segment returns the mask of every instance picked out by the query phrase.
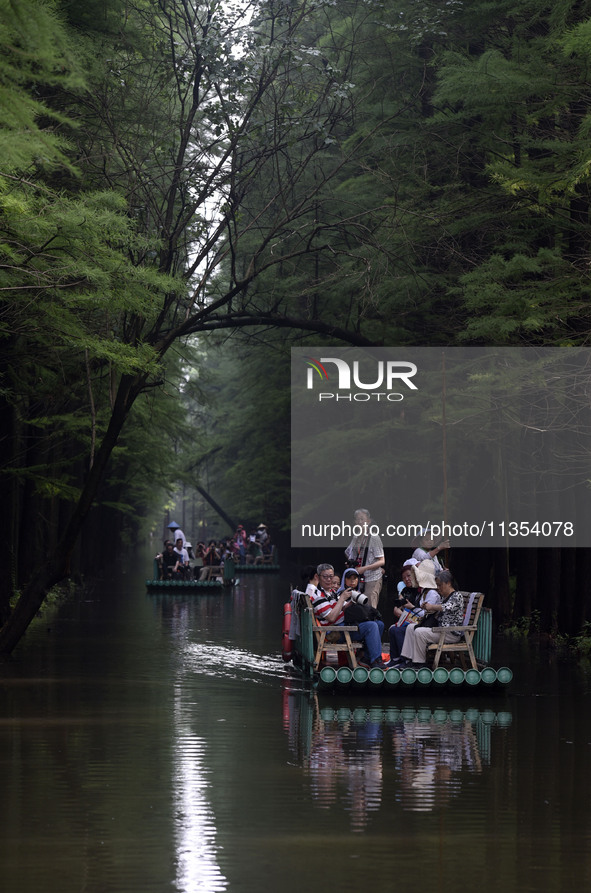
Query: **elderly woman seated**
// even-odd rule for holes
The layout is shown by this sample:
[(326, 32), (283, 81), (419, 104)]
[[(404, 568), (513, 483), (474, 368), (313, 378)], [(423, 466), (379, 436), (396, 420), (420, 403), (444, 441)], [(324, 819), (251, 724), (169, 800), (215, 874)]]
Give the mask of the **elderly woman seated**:
[[(437, 576), (436, 580), (437, 590), (441, 599), (439, 604), (425, 603), (424, 608), (427, 616), (436, 614), (436, 627), (432, 628), (419, 626), (411, 624), (407, 627), (400, 658), (396, 661), (394, 665), (404, 665), (423, 666), (426, 662), (426, 654), (428, 645), (439, 641), (440, 635), (439, 628), (444, 627), (462, 626), (464, 616), (464, 600), (461, 592), (456, 589), (451, 572), (443, 569)], [(456, 642), (462, 635), (456, 631), (451, 631), (445, 634), (444, 642), (449, 643)]]
[[(411, 609), (414, 618), (420, 618), (425, 616), (427, 604), (438, 604), (442, 601), (437, 589), (434, 573), (434, 563), (430, 560), (426, 560), (420, 563), (405, 564), (402, 576), (407, 585), (403, 593), (407, 593), (407, 598), (412, 600), (405, 603)], [(390, 652), (389, 666), (396, 666), (402, 650), (407, 630), (413, 623), (401, 621), (401, 612), (395, 608), (394, 613), (398, 621), (389, 628)]]

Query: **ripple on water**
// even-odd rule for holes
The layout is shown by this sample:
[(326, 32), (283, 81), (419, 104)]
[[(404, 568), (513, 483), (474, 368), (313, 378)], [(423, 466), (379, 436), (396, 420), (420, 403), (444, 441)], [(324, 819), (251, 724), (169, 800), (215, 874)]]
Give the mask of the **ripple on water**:
[(279, 675), (284, 675), (283, 669), (285, 665), (279, 656), (255, 654), (247, 650), (230, 645), (224, 645), (204, 642), (188, 644), (183, 650), (180, 656), (184, 671), (199, 674), (236, 680), (247, 680), (255, 684), (264, 682)]

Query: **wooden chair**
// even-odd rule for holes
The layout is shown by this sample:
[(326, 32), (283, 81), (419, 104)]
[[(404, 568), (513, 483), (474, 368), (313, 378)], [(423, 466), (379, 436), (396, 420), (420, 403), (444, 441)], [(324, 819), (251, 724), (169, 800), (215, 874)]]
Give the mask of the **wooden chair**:
[(276, 553), (277, 551), (275, 545), (273, 545), (270, 552), (258, 557), (255, 560), (255, 564), (273, 564), (277, 563)]
[(223, 566), (218, 566), (209, 565), (198, 568), (199, 572), (196, 579), (207, 581), (213, 580), (217, 577), (223, 575)]
[[(464, 624), (460, 626), (442, 627), (434, 627), (433, 632), (440, 631), (439, 641), (428, 646), (427, 654), (434, 651), (433, 669), (438, 667), (442, 653), (450, 654), (457, 653), (462, 667), (466, 670), (466, 653), (473, 669), (478, 669), (473, 647), (473, 640), (476, 632), (484, 598), (483, 593), (474, 593), (462, 592), (464, 599)], [(457, 642), (451, 643), (444, 642), (445, 633), (452, 631), (462, 632), (462, 637)]]
[[(315, 641), (314, 660), (314, 671), (318, 670), (322, 658), (323, 652), (347, 652), (350, 665), (354, 669), (358, 666), (356, 658), (355, 651), (363, 647), (363, 643), (351, 640), (351, 632), (358, 632), (358, 625), (321, 625), (314, 613), (310, 597), (305, 594), (305, 601), (306, 609), (311, 613), (313, 620), (313, 632)], [(331, 641), (331, 639), (338, 639), (338, 641)]]

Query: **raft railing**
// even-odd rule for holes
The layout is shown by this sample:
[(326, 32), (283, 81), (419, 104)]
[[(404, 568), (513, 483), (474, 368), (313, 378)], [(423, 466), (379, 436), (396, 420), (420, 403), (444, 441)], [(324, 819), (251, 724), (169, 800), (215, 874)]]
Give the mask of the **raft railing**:
[(492, 645), (492, 609), (482, 607), (480, 614), (477, 629), (473, 641), (473, 648), (476, 659), (479, 664), (489, 665), (491, 659)]

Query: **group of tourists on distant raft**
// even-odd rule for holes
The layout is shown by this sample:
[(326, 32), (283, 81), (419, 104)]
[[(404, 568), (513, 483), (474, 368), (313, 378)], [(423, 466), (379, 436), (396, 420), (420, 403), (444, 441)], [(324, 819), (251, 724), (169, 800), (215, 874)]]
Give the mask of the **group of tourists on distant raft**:
[(172, 538), (164, 540), (162, 552), (156, 555), (161, 580), (206, 580), (223, 575), (224, 564), (229, 558), (238, 563), (255, 564), (268, 560), (272, 555), (272, 545), (266, 524), (262, 523), (247, 536), (244, 526), (240, 524), (232, 536), (222, 540), (211, 539), (207, 544), (201, 540), (194, 548), (176, 522), (168, 525)]
[[(341, 580), (330, 563), (306, 567), (302, 573), (302, 585), (310, 599), (316, 617), (321, 625), (356, 625), (359, 630), (351, 633), (351, 639), (363, 642), (361, 665), (381, 668), (425, 665), (428, 645), (439, 640), (441, 633), (435, 631), (434, 627), (454, 627), (463, 625), (464, 603), (462, 594), (457, 589), (451, 572), (443, 567), (438, 555), (450, 546), (448, 540), (435, 542), (429, 529), (423, 529), (410, 546), (415, 548), (411, 556), (403, 565), (394, 612), (395, 622), (389, 627), (390, 657), (386, 663), (382, 653), (382, 637), (385, 626), (377, 607), (382, 586), (385, 562), (383, 545), (378, 535), (366, 533), (354, 537), (345, 552), (347, 566)], [(367, 531), (372, 523), (368, 509), (358, 509), (355, 513), (355, 524)], [(454, 643), (462, 634), (451, 630), (445, 634), (445, 643)], [(339, 663), (345, 663), (348, 657), (344, 651), (338, 654)]]

